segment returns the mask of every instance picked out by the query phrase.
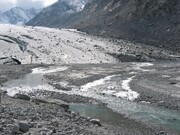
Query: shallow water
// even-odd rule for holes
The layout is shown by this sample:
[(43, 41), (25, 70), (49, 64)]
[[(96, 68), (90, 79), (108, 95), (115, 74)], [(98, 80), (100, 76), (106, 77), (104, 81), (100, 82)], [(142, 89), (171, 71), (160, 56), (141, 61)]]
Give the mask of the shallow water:
[[(129, 124), (126, 118), (122, 115), (104, 106), (100, 106), (88, 104), (71, 104), (70, 106), (70, 110), (77, 113), (77, 112), (86, 117), (96, 118), (100, 120), (100, 121), (104, 123), (116, 125), (121, 125), (122, 127), (122, 123), (125, 126)], [(159, 126), (159, 125), (172, 130), (178, 133), (180, 133), (180, 119), (175, 119), (172, 112), (172, 116), (160, 114), (152, 112), (148, 113), (146, 112), (139, 112), (137, 113), (133, 113), (132, 115), (134, 119), (136, 117), (137, 120), (145, 121), (152, 124), (152, 123)]]
[(100, 106), (89, 104), (70, 104), (69, 109), (74, 112), (79, 113), (83, 116), (94, 118), (100, 119), (100, 121), (106, 123), (116, 125), (121, 125), (123, 123), (128, 123), (124, 121), (126, 121), (126, 118), (121, 115), (118, 113), (104, 106)]

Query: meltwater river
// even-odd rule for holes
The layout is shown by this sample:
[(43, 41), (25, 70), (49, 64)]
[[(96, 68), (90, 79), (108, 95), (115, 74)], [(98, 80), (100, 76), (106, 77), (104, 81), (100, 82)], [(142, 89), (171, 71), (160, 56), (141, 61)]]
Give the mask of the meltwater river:
[[(25, 93), (27, 94), (38, 90), (53, 91), (70, 94), (75, 94), (93, 98), (101, 101), (107, 104), (107, 107), (101, 107), (93, 105), (79, 104), (73, 104), (69, 106), (71, 110), (79, 113), (88, 117), (92, 117), (99, 118), (101, 121), (117, 125), (121, 121), (119, 113), (133, 119), (154, 125), (157, 125), (165, 128), (170, 129), (180, 134), (180, 113), (172, 110), (166, 109), (161, 108), (153, 106), (147, 103), (137, 103), (132, 101), (138, 96), (138, 93), (132, 90), (129, 85), (130, 81), (136, 76), (136, 73), (130, 73), (124, 76), (118, 74), (116, 75), (106, 77), (87, 84), (81, 87), (81, 89), (74, 89), (71, 91), (66, 92), (56, 89), (47, 83), (43, 77), (44, 74), (56, 72), (58, 71), (61, 72), (65, 71), (68, 67), (50, 67), (49, 69), (39, 68), (33, 69), (32, 73), (27, 75), (23, 78), (15, 80), (12, 80), (4, 84), (4, 90), (7, 90), (8, 94), (12, 96), (17, 93)], [(139, 70), (142, 69), (139, 67), (135, 67)]]

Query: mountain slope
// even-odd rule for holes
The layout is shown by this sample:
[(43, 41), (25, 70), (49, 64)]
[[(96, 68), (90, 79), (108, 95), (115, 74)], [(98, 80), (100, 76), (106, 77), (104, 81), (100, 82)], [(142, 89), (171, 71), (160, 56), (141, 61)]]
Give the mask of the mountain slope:
[[(139, 43), (152, 45), (161, 48), (171, 49), (171, 50), (180, 52), (180, 18), (180, 1), (176, 0), (94, 0), (94, 1), (86, 5), (86, 7), (80, 12), (73, 14), (69, 16), (64, 19), (62, 18), (56, 19), (52, 25), (47, 25), (47, 20), (42, 23), (42, 26), (74, 28), (95, 35), (101, 35), (101, 36), (117, 38), (124, 39)], [(31, 23), (31, 25), (36, 25), (35, 23)], [(61, 22), (63, 19), (63, 25)]]
[(32, 8), (30, 9), (24, 9), (20, 7), (15, 7), (13, 8), (8, 11), (4, 12), (0, 14), (0, 23), (7, 23), (19, 25), (23, 25), (24, 24), (31, 19), (38, 13), (39, 13), (39, 11), (41, 10)]
[(59, 0), (59, 1), (50, 6), (43, 9), (40, 13), (27, 23), (27, 25), (40, 26), (44, 26), (53, 27), (58, 24), (58, 26), (62, 26), (67, 22), (69, 15), (73, 14), (82, 10), (87, 3), (92, 0)]
[(176, 0), (98, 0), (100, 1), (95, 1), (90, 5), (89, 5), (78, 15), (72, 20), (66, 23), (66, 27), (69, 26), (93, 34), (118, 38), (121, 38), (133, 41), (147, 44), (156, 46), (162, 48), (171, 49), (171, 50), (180, 52), (180, 20), (180, 1)]

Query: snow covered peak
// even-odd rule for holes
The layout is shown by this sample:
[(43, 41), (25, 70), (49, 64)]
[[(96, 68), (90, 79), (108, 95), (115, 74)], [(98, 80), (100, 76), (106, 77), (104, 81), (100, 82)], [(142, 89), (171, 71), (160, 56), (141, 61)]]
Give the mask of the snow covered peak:
[(38, 14), (32, 19), (28, 22), (27, 21), (26, 25), (37, 26), (55, 27), (59, 27), (63, 26), (65, 22), (67, 22), (71, 17), (69, 16), (73, 16), (74, 13), (80, 12), (84, 8), (87, 3), (93, 1), (91, 0), (58, 0), (57, 2), (52, 5), (49, 6), (45, 8)]
[(83, 10), (84, 6), (90, 1), (87, 0), (68, 0), (71, 2), (69, 3), (77, 7), (77, 11), (79, 11)]
[(0, 23), (8, 23), (18, 25), (22, 25), (24, 24), (31, 19), (38, 13), (39, 13), (40, 10), (34, 9), (35, 8), (28, 9), (24, 9), (20, 7), (15, 7), (13, 8), (8, 11), (4, 12), (0, 14)]
[(83, 10), (84, 6), (91, 0), (59, 0), (58, 3), (66, 2), (67, 3), (71, 6), (75, 7), (77, 12), (78, 11), (79, 11)]

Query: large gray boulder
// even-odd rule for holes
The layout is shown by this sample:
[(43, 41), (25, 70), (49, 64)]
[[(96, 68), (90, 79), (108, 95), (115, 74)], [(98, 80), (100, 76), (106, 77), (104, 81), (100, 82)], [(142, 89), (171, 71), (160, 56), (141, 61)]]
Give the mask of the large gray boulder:
[(29, 130), (30, 125), (25, 121), (19, 121), (19, 127), (20, 131), (22, 131), (24, 133), (28, 132)]
[(15, 124), (14, 126), (13, 124), (12, 133), (13, 134), (18, 134), (19, 130), (19, 125)]

